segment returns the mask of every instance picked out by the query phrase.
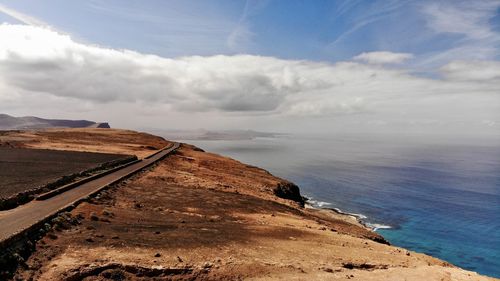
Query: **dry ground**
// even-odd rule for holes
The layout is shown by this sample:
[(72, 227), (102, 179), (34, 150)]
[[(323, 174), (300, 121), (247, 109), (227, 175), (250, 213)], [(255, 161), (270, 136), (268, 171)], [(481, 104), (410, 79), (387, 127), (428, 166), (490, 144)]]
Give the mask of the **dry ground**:
[(110, 161), (127, 158), (123, 155), (99, 153), (89, 153), (69, 151), (62, 151), (39, 149), (40, 150), (4, 147), (0, 147), (0, 199), (15, 195), (15, 194), (39, 187), (54, 181), (64, 176), (82, 172), (89, 169), (97, 167), (102, 164)]
[(89, 202), (81, 204), (71, 211), (71, 216), (79, 221), (77, 226), (62, 222), (56, 223), (56, 229), (37, 243), (37, 249), (17, 273), (16, 278), (40, 280), (294, 280), (487, 280), (491, 279), (452, 266), (435, 258), (376, 242), (380, 237), (357, 223), (353, 218), (328, 212), (301, 208), (294, 202), (275, 197), (273, 191), (274, 187), (283, 181), (262, 170), (213, 154), (203, 152), (185, 144), (178, 153), (167, 158), (154, 167), (108, 190)]
[(0, 146), (18, 147), (44, 149), (79, 151), (135, 155), (140, 158), (149, 155), (153, 151), (168, 146), (169, 142), (160, 137), (128, 130), (89, 128), (76, 128), (74, 129), (52, 129), (25, 131), (0, 131)]

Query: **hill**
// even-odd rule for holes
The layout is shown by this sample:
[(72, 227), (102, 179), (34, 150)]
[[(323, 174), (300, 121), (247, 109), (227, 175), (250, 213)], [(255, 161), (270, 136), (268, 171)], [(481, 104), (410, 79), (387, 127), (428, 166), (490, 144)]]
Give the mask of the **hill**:
[(0, 114), (0, 130), (12, 130), (35, 129), (39, 129), (56, 127), (59, 128), (110, 128), (109, 123), (100, 123), (92, 121), (84, 120), (74, 120), (52, 119), (45, 119), (37, 117), (31, 116), (20, 117), (16, 117), (5, 114)]
[[(22, 256), (14, 254), (20, 265), (13, 280), (265, 280), (431, 280), (435, 281), (496, 280), (467, 271), (430, 256), (390, 245), (379, 235), (358, 222), (356, 218), (326, 209), (316, 209), (304, 204), (297, 186), (262, 169), (183, 143), (176, 152), (147, 169), (112, 186), (48, 222), (35, 240), (29, 242), (32, 251)], [(54, 129), (31, 132), (16, 131), (0, 133), (0, 142), (13, 147), (53, 149), (146, 155), (169, 142), (157, 136), (126, 130), (86, 129)]]

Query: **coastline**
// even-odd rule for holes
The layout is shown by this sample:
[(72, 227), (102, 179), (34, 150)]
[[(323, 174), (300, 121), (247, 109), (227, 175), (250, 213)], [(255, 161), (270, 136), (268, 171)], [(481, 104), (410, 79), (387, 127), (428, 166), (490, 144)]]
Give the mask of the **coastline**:
[[(149, 169), (99, 194), (50, 222), (46, 235), (34, 243), (35, 251), (29, 256), (23, 257), (24, 266), (18, 269), (16, 277), (23, 279), (48, 280), (67, 280), (87, 277), (99, 280), (112, 274), (133, 280), (145, 280), (141, 274), (146, 273), (158, 278), (197, 279), (219, 280), (224, 279), (285, 280), (296, 278), (307, 280), (383, 280), (398, 278), (414, 279), (419, 276), (428, 276), (430, 280), (440, 280), (450, 275), (455, 280), (495, 280), (453, 266), (436, 258), (389, 245), (376, 233), (360, 222), (360, 217), (334, 209), (302, 207), (300, 203), (276, 195), (297, 194), (292, 183), (277, 177), (262, 169), (219, 155), (207, 152), (185, 143), (177, 152)], [(83, 145), (73, 142), (79, 138), (79, 131), (71, 131), (75, 134), (68, 143), (71, 149), (93, 148), (88, 142)], [(112, 142), (112, 137), (102, 141), (97, 132), (93, 140), (99, 148), (106, 147), (98, 142)], [(141, 145), (148, 146), (148, 137)], [(114, 131), (107, 130), (100, 134), (109, 134)], [(63, 144), (61, 140), (57, 140), (58, 147)], [(138, 135), (130, 134), (134, 140)], [(131, 150), (126, 144), (123, 149)], [(54, 142), (46, 142), (49, 147)], [(112, 144), (106, 144), (113, 150)]]
[(375, 232), (379, 229), (392, 229), (393, 227), (389, 225), (380, 224), (376, 223), (371, 223), (367, 221), (368, 217), (362, 214), (354, 213), (347, 212), (335, 207), (323, 207), (326, 205), (332, 205), (332, 203), (321, 201), (314, 200), (312, 197), (304, 196), (305, 200), (305, 206), (309, 208), (319, 209), (326, 210), (342, 215), (356, 219), (358, 223)]
[[(485, 147), (474, 145), (435, 143), (430, 147), (406, 139), (368, 144), (361, 139), (337, 137), (311, 139), (298, 136), (288, 139), (241, 141), (195, 141), (194, 145), (267, 169), (273, 173), (297, 183), (305, 194), (319, 201), (326, 201), (334, 204), (317, 207), (338, 208), (345, 213), (358, 213), (369, 217), (360, 219), (396, 245), (441, 258), (459, 266), (491, 276), (500, 277), (498, 256), (499, 248), (491, 245), (498, 245), (499, 236), (489, 232), (490, 227), (498, 227), (499, 223), (490, 218), (495, 217), (496, 183), (485, 178), (495, 179), (500, 163), (498, 159), (498, 146)], [(375, 224), (390, 225), (392, 229), (384, 229)], [(453, 165), (458, 159), (462, 165)]]

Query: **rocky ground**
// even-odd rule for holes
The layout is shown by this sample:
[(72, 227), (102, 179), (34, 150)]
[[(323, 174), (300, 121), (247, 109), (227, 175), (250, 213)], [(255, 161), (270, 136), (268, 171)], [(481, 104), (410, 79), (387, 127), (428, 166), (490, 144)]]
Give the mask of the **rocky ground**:
[[(231, 280), (494, 280), (452, 266), (438, 259), (385, 244), (383, 238), (359, 224), (354, 218), (322, 210), (303, 208), (296, 186), (265, 171), (188, 145), (183, 145), (178, 151), (149, 169), (103, 192), (93, 199), (79, 205), (69, 213), (63, 214), (52, 222), (52, 230), (36, 244), (36, 250), (17, 271), (14, 279), (25, 280)], [(18, 145), (108, 152), (133, 151), (140, 155), (150, 147), (162, 147), (166, 142), (155, 137), (116, 130), (88, 131), (101, 143), (94, 147), (91, 140), (74, 138), (87, 131), (79, 130), (50, 131), (51, 137), (57, 134), (58, 140), (52, 144), (43, 133), (39, 143), (35, 132), (26, 144), (18, 137)], [(120, 141), (113, 140), (114, 133)], [(12, 133), (11, 140), (17, 137)]]

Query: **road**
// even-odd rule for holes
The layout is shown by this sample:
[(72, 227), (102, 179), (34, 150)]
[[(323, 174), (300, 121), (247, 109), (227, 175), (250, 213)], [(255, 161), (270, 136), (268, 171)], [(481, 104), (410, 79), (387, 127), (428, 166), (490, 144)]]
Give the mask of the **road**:
[(8, 239), (13, 236), (26, 230), (38, 223), (75, 203), (83, 198), (95, 193), (107, 186), (144, 168), (163, 158), (171, 152), (179, 147), (179, 143), (174, 143), (173, 145), (148, 158), (146, 158), (139, 162), (109, 174), (86, 183), (50, 198), (42, 201), (35, 200), (11, 210), (0, 211), (0, 243)]

